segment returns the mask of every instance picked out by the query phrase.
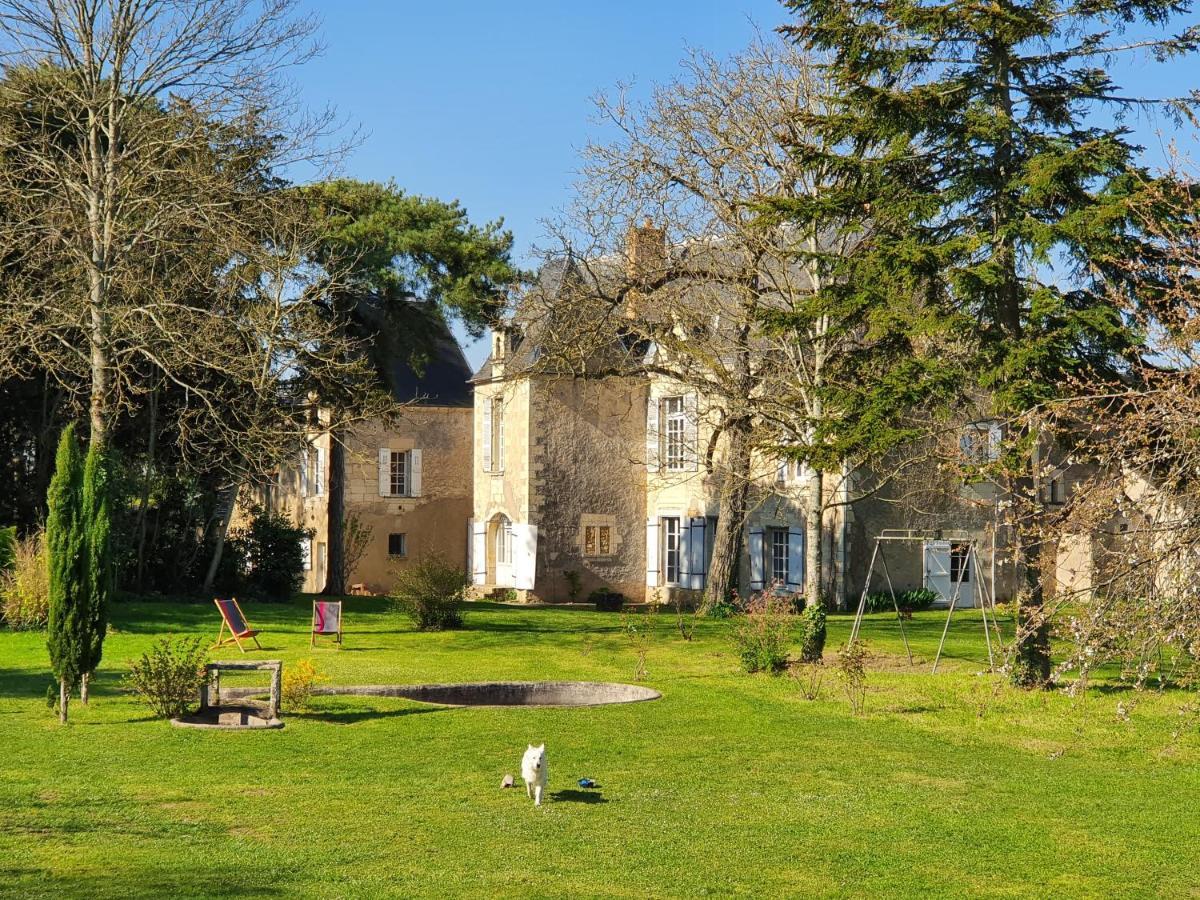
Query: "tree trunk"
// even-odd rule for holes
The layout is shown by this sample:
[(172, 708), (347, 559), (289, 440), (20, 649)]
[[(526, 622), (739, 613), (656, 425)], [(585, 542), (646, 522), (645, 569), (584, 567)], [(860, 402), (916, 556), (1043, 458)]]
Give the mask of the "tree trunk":
[[(1028, 513), (1021, 516), (1022, 523), (1016, 529), (1016, 559), (1023, 573), (1024, 589), (1019, 592), (1015, 606), (1016, 630), (1013, 652), (1012, 681), (1018, 686), (1032, 688), (1044, 687), (1049, 683), (1051, 671), (1049, 625), (1043, 615), (1044, 591), (1042, 560), (1043, 544), (1039, 530), (1042, 518), (1040, 513)], [(1040, 464), (1037, 438), (1035, 436), (1029, 462), (1031, 473), (1025, 480), (1029, 499), (1036, 508)]]
[(815, 470), (810, 474), (805, 504), (805, 591), (806, 605), (815, 601), (823, 603), (826, 601), (824, 586), (823, 523), (823, 497), (824, 485), (823, 472)]
[(150, 417), (146, 459), (138, 505), (137, 524), (136, 588), (139, 593), (144, 592), (145, 555), (148, 501), (156, 451), (157, 427), (157, 391), (151, 391), (149, 398), (149, 409)]
[(59, 715), (60, 723), (66, 724), (68, 720), (69, 703), (70, 695), (70, 686), (67, 678), (64, 676), (60, 678), (59, 711)]
[(737, 588), (738, 563), (741, 552), (749, 491), (751, 466), (750, 423), (742, 419), (729, 424), (725, 429), (729, 440), (726, 471), (723, 481), (714, 538), (713, 553), (703, 603), (706, 609), (728, 600)]
[(339, 428), (330, 432), (328, 503), (327, 522), (327, 566), (326, 581), (321, 593), (330, 596), (342, 596), (346, 593), (345, 538), (345, 461), (344, 428)]
[(82, 673), (80, 684), (80, 699), (82, 704), (87, 706), (89, 701), (89, 686), (91, 673)]
[(212, 590), (215, 579), (221, 560), (224, 546), (240, 487), (240, 483), (236, 482), (225, 488), (219, 502), (217, 513), (219, 517), (217, 535), (212, 557), (203, 584), (203, 590), (207, 592)]

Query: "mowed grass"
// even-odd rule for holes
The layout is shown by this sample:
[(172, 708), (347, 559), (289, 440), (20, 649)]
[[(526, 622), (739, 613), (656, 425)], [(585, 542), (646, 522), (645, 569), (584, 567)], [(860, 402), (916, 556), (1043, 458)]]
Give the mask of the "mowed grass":
[[(89, 709), (74, 703), (71, 725), (61, 728), (42, 700), (48, 681), (44, 635), (0, 632), (0, 895), (21, 897), (448, 896), (670, 897), (675, 896), (1200, 896), (1200, 743), (1186, 693), (1140, 694), (1103, 687), (1073, 699), (1064, 692), (1022, 693), (985, 674), (986, 651), (975, 613), (956, 614), (943, 672), (928, 674), (944, 616), (919, 613), (909, 631), (920, 666), (908, 668), (893, 619), (869, 616), (862, 633), (877, 655), (864, 716), (852, 716), (833, 671), (832, 652), (848, 635), (849, 618), (833, 617), (821, 698), (805, 701), (792, 678), (740, 674), (725, 622), (703, 621), (693, 642), (681, 640), (665, 612), (646, 663), (660, 701), (585, 709), (445, 708), (382, 698), (320, 697), (309, 711), (286, 714), (282, 732), (214, 733), (173, 729), (120, 689), (125, 663), (165, 633), (215, 636), (218, 618), (212, 605), (120, 604)], [(615, 614), (472, 605), (464, 632), (420, 634), (379, 600), (347, 600), (345, 650), (308, 648), (309, 603), (245, 607), (249, 620), (264, 630), (262, 658), (314, 659), (335, 685), (501, 679), (632, 680), (637, 660)], [(548, 742), (551, 802), (536, 810), (520, 790), (500, 790), (528, 742)], [(583, 775), (600, 784), (595, 792), (576, 789)]]

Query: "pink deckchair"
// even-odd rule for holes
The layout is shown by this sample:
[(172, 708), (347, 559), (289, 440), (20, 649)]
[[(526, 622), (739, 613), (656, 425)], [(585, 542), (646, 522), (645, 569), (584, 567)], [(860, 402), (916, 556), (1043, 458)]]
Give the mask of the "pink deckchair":
[[(249, 627), (235, 597), (228, 600), (213, 599), (222, 616), (222, 622), (217, 641), (213, 646), (218, 647), (234, 642), (244, 654), (246, 651), (241, 642), (243, 638), (253, 639), (259, 650), (263, 649), (256, 638), (260, 631)], [(226, 626), (230, 632), (230, 637), (222, 639)]]
[(339, 648), (342, 644), (342, 601), (313, 601), (313, 616), (310, 646), (314, 646), (317, 636), (332, 636)]

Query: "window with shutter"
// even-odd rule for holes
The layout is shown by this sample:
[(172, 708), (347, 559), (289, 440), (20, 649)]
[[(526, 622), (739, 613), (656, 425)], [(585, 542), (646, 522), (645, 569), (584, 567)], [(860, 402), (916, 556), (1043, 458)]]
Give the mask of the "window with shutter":
[(683, 397), (667, 397), (662, 399), (663, 441), (664, 445), (661, 455), (667, 471), (684, 471), (687, 465), (686, 448), (687, 424)]
[(390, 451), (390, 465), (389, 488), (391, 496), (407, 496), (409, 491), (408, 467), (409, 455), (407, 451), (394, 451)]

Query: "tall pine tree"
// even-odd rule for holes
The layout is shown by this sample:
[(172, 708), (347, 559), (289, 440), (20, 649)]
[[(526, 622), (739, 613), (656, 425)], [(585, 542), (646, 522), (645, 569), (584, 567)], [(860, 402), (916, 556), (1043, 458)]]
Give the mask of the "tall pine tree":
[[(955, 359), (928, 361), (938, 379), (957, 378), (964, 394), (976, 387), (992, 398), (995, 415), (1015, 421), (1059, 393), (1073, 374), (1120, 372), (1140, 347), (1113, 302), (1113, 289), (1137, 292), (1113, 261), (1156, 252), (1141, 241), (1128, 204), (1148, 176), (1120, 113), (1151, 103), (1176, 113), (1189, 112), (1196, 98), (1152, 100), (1130, 97), (1110, 78), (1105, 67), (1122, 54), (1142, 52), (1160, 60), (1196, 51), (1200, 28), (1167, 35), (1165, 29), (1192, 4), (1173, 0), (1046, 0), (930, 3), (925, 0), (787, 0), (798, 21), (784, 32), (827, 60), (831, 109), (806, 123), (822, 140), (796, 150), (811, 163), (841, 172), (843, 188), (786, 210), (799, 224), (854, 232), (861, 240), (849, 258), (822, 261), (830, 273), (822, 290), (826, 303), (859, 305), (868, 331), (902, 330), (933, 345), (968, 349)], [(1049, 677), (1049, 643), (1043, 615), (1037, 516), (1024, 517), (1016, 540), (1026, 581), (1014, 676), (1021, 684), (1043, 684)], [(830, 417), (831, 430), (852, 429), (878, 406), (875, 387), (886, 393), (894, 367), (873, 368), (851, 358), (864, 378), (830, 397), (830, 407), (850, 414)], [(1028, 424), (1014, 433), (1006, 478), (1012, 498), (1036, 509), (1039, 435)]]
[(65, 428), (60, 439), (56, 459), (56, 469), (49, 488), (46, 534), (49, 563), (49, 591), (48, 646), (53, 671), (59, 682), (59, 716), (61, 722), (67, 722), (70, 693), (84, 675), (89, 642), (88, 565), (88, 538), (83, 506), (83, 462), (73, 424)]

